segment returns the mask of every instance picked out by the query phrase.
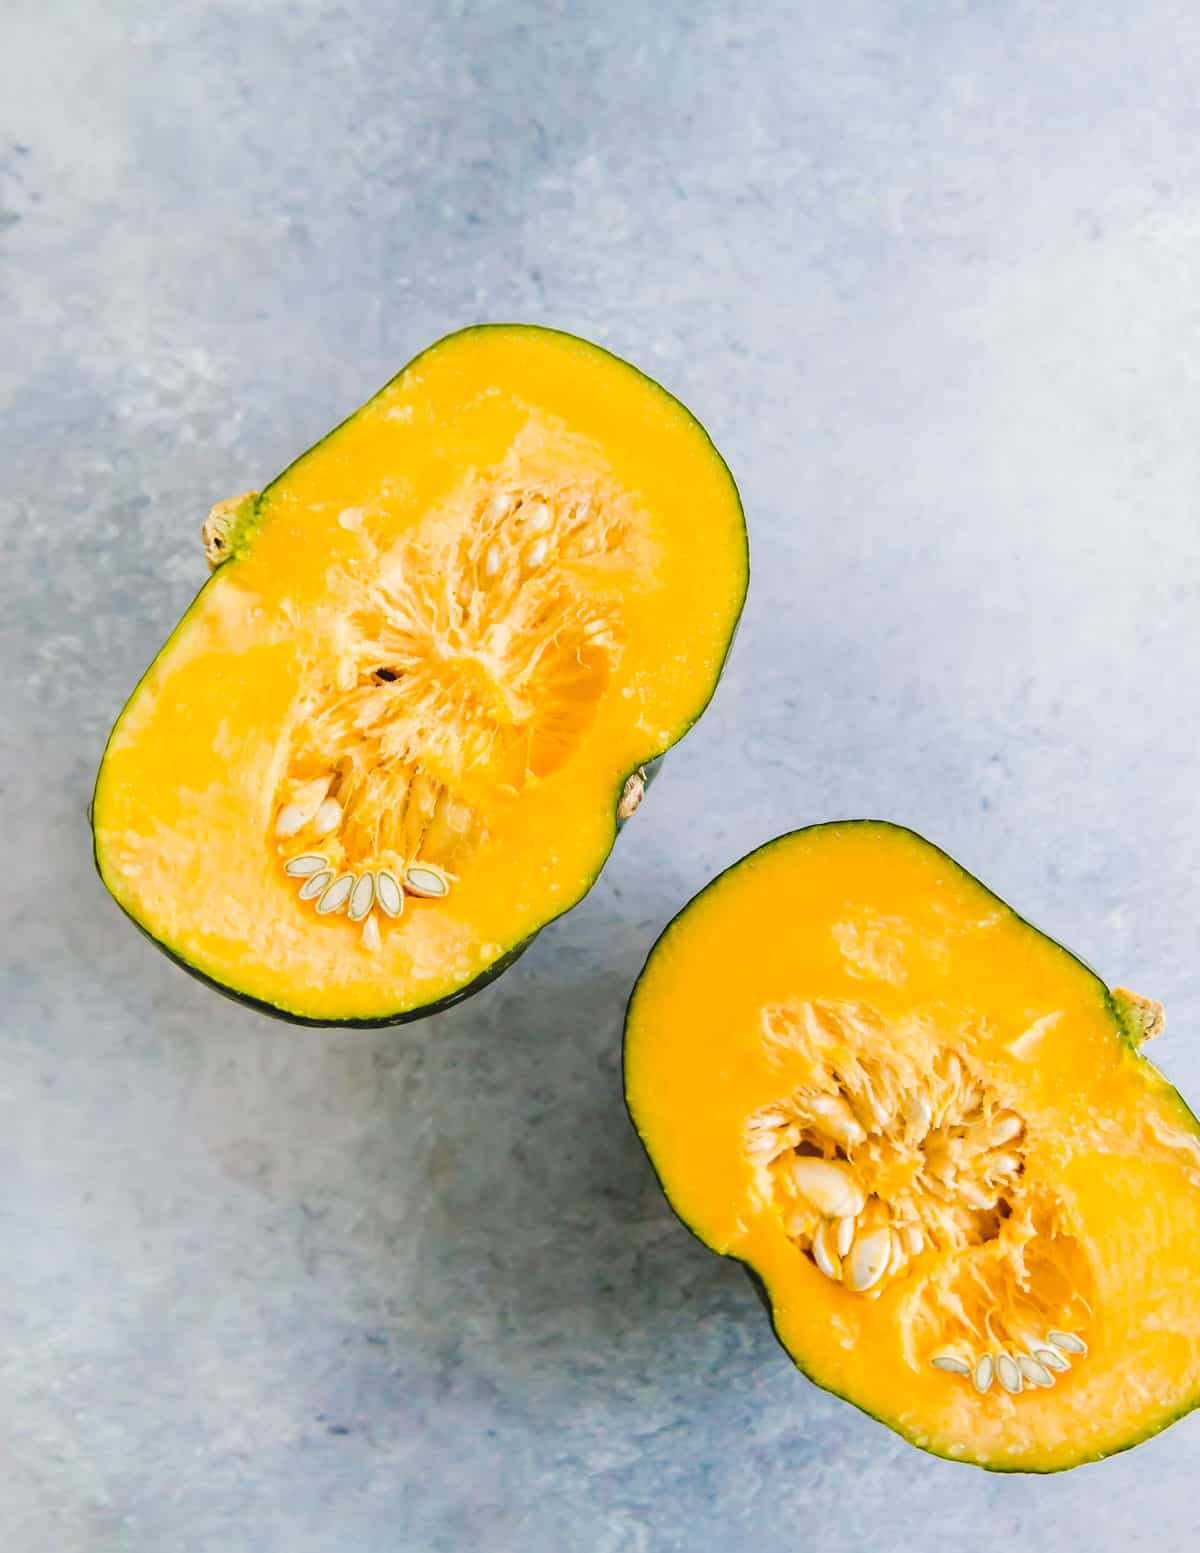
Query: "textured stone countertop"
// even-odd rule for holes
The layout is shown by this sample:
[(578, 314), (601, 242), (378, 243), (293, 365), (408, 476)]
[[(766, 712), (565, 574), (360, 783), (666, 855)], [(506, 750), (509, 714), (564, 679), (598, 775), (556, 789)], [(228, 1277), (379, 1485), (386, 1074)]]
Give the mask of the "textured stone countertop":
[[(14, 4), (0, 22), (0, 520), (3, 532), (0, 1014), (0, 1537), (5, 1553), (694, 1553), (1087, 1547), (1093, 1553), (1196, 1545), (1200, 1416), (1120, 1458), (1053, 1479), (991, 1476), (923, 1457), (789, 1368), (739, 1270), (704, 1251), (667, 1211), (621, 1106), (618, 1038), (627, 991), (657, 931), (711, 874), (775, 832), (826, 817), (881, 814), (922, 830), (1102, 970), (1168, 1002), (1165, 1070), (1199, 1097), (1200, 289), (1199, 11), (1181, 0), (833, 5), (306, 0)], [(389, 1034), (293, 1030), (230, 1004), (184, 976), (131, 929), (94, 878), (84, 810), (110, 720), (204, 574), (197, 528), (211, 501), (262, 482), (441, 332), (488, 317), (544, 321), (585, 334), (632, 358), (695, 408), (732, 464), (750, 516), (755, 574), (742, 632), (711, 712), (675, 754), (592, 894), (486, 994), (434, 1020)]]

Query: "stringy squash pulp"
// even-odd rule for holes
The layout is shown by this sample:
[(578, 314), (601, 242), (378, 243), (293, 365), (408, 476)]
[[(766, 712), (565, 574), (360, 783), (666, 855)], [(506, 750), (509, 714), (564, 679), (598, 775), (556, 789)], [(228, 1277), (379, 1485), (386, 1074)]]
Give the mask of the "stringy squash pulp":
[(678, 916), (655, 948), (630, 1003), (625, 1077), (630, 1110), (673, 1207), (710, 1247), (746, 1262), (763, 1288), (779, 1339), (803, 1371), (932, 1452), (998, 1469), (1051, 1471), (1130, 1446), (1200, 1400), (1200, 1310), (1195, 1291), (1200, 1225), (1200, 1140), (1195, 1117), (1136, 1047), (1162, 1025), (1159, 1006), (1121, 990), (1111, 994), (1081, 962), (1026, 923), (937, 849), (898, 827), (862, 821), (784, 835), (722, 875)]
[(611, 847), (620, 796), (642, 767), (684, 734), (713, 693), (742, 603), (747, 576), (745, 528), (731, 477), (702, 429), (680, 404), (626, 364), (576, 338), (524, 326), (467, 330), (435, 345), (264, 491), (217, 508), (205, 532), (216, 571), (132, 697), (112, 733), (93, 805), (97, 855), (104, 882), (136, 921), (189, 968), (269, 1009), (317, 1022), (390, 1020), (424, 1012), (467, 989), (586, 892)]

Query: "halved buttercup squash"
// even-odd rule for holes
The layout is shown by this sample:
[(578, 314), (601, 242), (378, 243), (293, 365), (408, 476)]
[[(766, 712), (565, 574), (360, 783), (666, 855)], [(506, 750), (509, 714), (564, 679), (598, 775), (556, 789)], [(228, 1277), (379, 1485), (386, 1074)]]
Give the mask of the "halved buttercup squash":
[(1163, 1024), (1160, 1006), (1121, 989), (1110, 991), (1087, 966), (1023, 920), (943, 853), (911, 832), (881, 822), (845, 822), (794, 832), (767, 844), (717, 878), (674, 919), (655, 947), (630, 1000), (624, 1067), (629, 1110), (674, 1210), (709, 1247), (746, 1263), (768, 1304), (778, 1339), (804, 1373), (933, 1453), (1001, 1470), (1053, 1471), (1121, 1450), (1164, 1427), (1200, 1402), (1200, 1127), (1184, 1101), (1138, 1050)]
[(261, 492), (216, 507), (204, 529), (213, 574), (125, 706), (105, 750), (92, 807), (97, 862), (103, 881), (126, 912), (180, 963), (224, 990), (287, 1018), (316, 1023), (393, 1023), (434, 1011), (490, 980), (548, 923), (587, 892), (611, 848), (617, 824), (638, 805), (648, 765), (687, 731), (713, 694), (743, 602), (748, 576), (745, 524), (732, 478), (701, 426), (675, 399), (623, 361), (575, 337), (529, 326), (483, 326), (442, 339)]

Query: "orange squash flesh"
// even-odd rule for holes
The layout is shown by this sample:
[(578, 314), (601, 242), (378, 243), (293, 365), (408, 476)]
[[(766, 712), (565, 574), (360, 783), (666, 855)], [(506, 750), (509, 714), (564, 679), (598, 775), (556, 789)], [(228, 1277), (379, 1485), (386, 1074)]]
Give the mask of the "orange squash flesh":
[[(525, 326), (488, 326), (447, 337), (415, 360), (366, 405), (261, 493), (240, 503), (218, 539), (226, 556), (128, 702), (105, 751), (92, 812), (102, 879), (124, 909), (176, 958), (222, 987), (290, 1017), (328, 1022), (398, 1020), (457, 995), (587, 891), (610, 849), (624, 780), (683, 736), (713, 692), (746, 593), (745, 525), (731, 476), (700, 426), (678, 402), (624, 362), (572, 336)], [(449, 882), (445, 900), (406, 893), (397, 918), (376, 904), (367, 927), (340, 910), (321, 916), (285, 869), (298, 853), (324, 855), (333, 876), (431, 865)], [(323, 793), (337, 812), (334, 830), (321, 833), (311, 800)], [(281, 835), (293, 814), (309, 814), (299, 831)]]
[[(779, 1339), (802, 1371), (929, 1451), (997, 1470), (1053, 1471), (1129, 1447), (1200, 1401), (1200, 1310), (1195, 1291), (1200, 1225), (1200, 1128), (1180, 1096), (1138, 1052), (1140, 1000), (1110, 992), (1080, 961), (1025, 922), (950, 859), (910, 832), (878, 822), (849, 822), (797, 831), (768, 844), (719, 877), (674, 920), (653, 951), (631, 1000), (626, 1033), (625, 1081), (631, 1114), (674, 1210), (710, 1248), (745, 1262), (762, 1282)], [(811, 1159), (834, 1163), (866, 1197), (847, 1256), (823, 1272), (813, 1242), (822, 1217), (795, 1184), (814, 1181)], [(862, 1290), (848, 1277), (860, 1235), (900, 1240), (886, 1274)], [(1014, 1356), (1024, 1341), (1028, 1374), (1015, 1395), (999, 1383), (997, 1355)], [(1087, 1355), (1047, 1346), (1047, 1330), (1081, 1339)], [(976, 1390), (973, 1367), (985, 1353), (993, 1360), (987, 1391)], [(1064, 1362), (1053, 1370), (1027, 1352), (1038, 1347)], [(937, 1356), (970, 1368), (968, 1375), (934, 1367)], [(822, 1245), (836, 1256), (836, 1227)]]

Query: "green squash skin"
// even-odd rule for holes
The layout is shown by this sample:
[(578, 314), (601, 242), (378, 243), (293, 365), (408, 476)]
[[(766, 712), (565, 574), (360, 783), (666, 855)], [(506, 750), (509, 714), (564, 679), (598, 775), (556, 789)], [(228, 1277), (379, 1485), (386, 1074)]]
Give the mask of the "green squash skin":
[(627, 1115), (673, 1215), (706, 1250), (736, 1264), (744, 1272), (767, 1315), (773, 1335), (791, 1364), (812, 1384), (845, 1402), (875, 1423), (883, 1425), (922, 1452), (957, 1465), (973, 1467), (995, 1474), (1022, 1476), (1049, 1476), (1117, 1456), (1147, 1441), (1200, 1407), (1200, 1394), (1185, 1403), (1176, 1412), (1110, 1450), (1097, 1452), (1061, 1466), (1010, 1466), (949, 1453), (918, 1441), (897, 1421), (871, 1411), (868, 1407), (814, 1377), (779, 1334), (767, 1285), (752, 1263), (711, 1246), (686, 1218), (672, 1200), (650, 1150), (637, 1125), (630, 1103), (627, 1068), (630, 1021), (641, 982), (661, 945), (694, 905), (726, 876), (752, 858), (802, 834), (861, 825), (908, 835), (936, 854), (975, 885), (998, 906), (1074, 962), (1095, 985), (1111, 1016), (1115, 1035), (1162, 1089), (1167, 1090), (1186, 1124), (1200, 1136), (1200, 1120), (1179, 1093), (1140, 1051), (1139, 1031), (1122, 1016), (1109, 988), (1084, 960), (1026, 920), (946, 852), (910, 828), (886, 820), (852, 819), (804, 826), (772, 838), (719, 872), (674, 915), (657, 937), (634, 984), (626, 1008), (623, 1039), (623, 1096)]
[[(744, 509), (732, 472), (700, 422), (682, 402), (634, 365), (582, 337), (537, 325), (510, 323), (476, 324), (438, 339), (412, 359), (379, 390), (281, 472), (260, 493), (244, 499), (226, 536), (228, 552), (204, 583), (132, 691), (106, 742), (88, 811), (94, 864), (103, 884), (123, 912), (167, 957), (206, 985), (246, 1007), (292, 1024), (321, 1028), (381, 1028), (404, 1025), (437, 1014), (478, 993), (511, 967), (544, 929), (579, 903), (595, 884), (626, 821), (616, 815), (627, 780), (637, 771), (644, 772), (647, 792), (667, 752), (689, 732), (710, 704), (729, 660), (747, 594), (750, 577), (749, 540)], [(728, 638), (704, 699), (670, 741), (637, 762), (617, 783), (611, 805), (614, 826), (592, 875), (579, 893), (469, 982), (436, 1001), (366, 1019), (331, 1020), (308, 1017), (260, 999), (218, 981), (194, 965), (135, 917), (118, 899), (106, 880), (93, 818), (108, 749), (129, 706), (157, 662), (166, 654), (212, 582), (241, 556), (263, 518), (267, 495), (290, 471), (327, 444), (396, 382), (432, 352), (460, 337), (494, 331), (560, 335), (639, 378), (677, 408), (700, 435), (715, 463), (726, 477), (743, 536), (743, 566)]]

